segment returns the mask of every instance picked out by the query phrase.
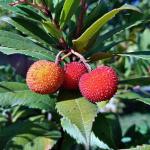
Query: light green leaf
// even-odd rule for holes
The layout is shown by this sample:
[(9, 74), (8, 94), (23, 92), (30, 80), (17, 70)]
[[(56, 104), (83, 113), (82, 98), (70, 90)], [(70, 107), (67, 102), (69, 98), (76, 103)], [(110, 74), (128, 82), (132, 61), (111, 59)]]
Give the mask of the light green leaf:
[(110, 149), (109, 146), (102, 141), (97, 137), (96, 137), (94, 133), (92, 131), (91, 136), (91, 146), (95, 148), (96, 147), (97, 149), (97, 147), (101, 149)]
[(21, 148), (21, 146), (23, 150), (45, 150), (52, 149), (52, 148), (56, 142), (56, 141), (53, 140), (49, 138), (43, 136), (42, 138), (42, 136), (38, 136), (30, 134), (20, 134), (22, 135), (18, 135), (10, 140), (7, 144), (5, 149), (8, 150), (17, 150), (19, 149), (15, 148), (17, 146)]
[(61, 12), (60, 19), (60, 24), (62, 28), (63, 28), (65, 24), (69, 21), (69, 18), (70, 20), (72, 16), (78, 7), (80, 2), (80, 0), (65, 0), (65, 2), (63, 6), (63, 8)]
[(77, 126), (71, 123), (69, 119), (63, 117), (61, 120), (61, 124), (64, 130), (72, 137), (76, 140), (78, 144), (86, 144), (86, 143), (85, 139), (80, 131), (77, 127)]
[(140, 45), (142, 50), (148, 50), (150, 46), (150, 42), (149, 37), (150, 33), (150, 29), (146, 28), (143, 33), (142, 33), (140, 37), (141, 37), (140, 40)]
[(54, 110), (55, 104), (55, 97), (53, 96), (37, 94), (33, 92), (32, 92), (27, 88), (26, 84), (14, 82), (1, 82), (0, 85), (0, 106), (3, 107), (13, 106), (20, 105), (26, 106), (30, 108), (32, 108), (43, 109), (47, 111)]
[(86, 144), (89, 144), (89, 142), (91, 134), (92, 125), (95, 118), (97, 114), (97, 106), (91, 103), (83, 98), (77, 98), (79, 99), (75, 99), (66, 101), (58, 102), (56, 106), (58, 112), (65, 118), (69, 119), (71, 123), (75, 125), (79, 130), (84, 138), (84, 139), (86, 142)]
[(43, 26), (47, 33), (51, 34), (52, 36), (59, 40), (62, 36), (62, 32), (56, 28), (56, 27), (53, 23), (49, 21), (46, 21), (42, 23)]
[[(68, 119), (64, 118), (61, 119), (61, 124), (64, 130), (72, 137), (76, 140), (78, 144), (86, 144), (86, 143), (85, 139), (80, 131), (77, 127), (77, 126), (71, 123)], [(92, 131), (91, 135), (90, 146), (95, 148), (99, 147), (97, 148), (105, 149), (109, 149), (109, 147), (104, 142), (99, 140)]]
[(85, 52), (86, 51), (92, 46), (89, 45), (93, 44), (93, 43), (99, 34), (101, 28), (110, 20), (117, 14), (121, 11), (124, 10), (131, 10), (135, 11), (140, 12), (137, 8), (130, 5), (129, 5), (126, 4), (121, 7), (116, 9), (114, 9), (111, 11), (107, 13), (100, 18), (95, 22), (88, 28), (87, 29), (78, 39), (73, 40), (73, 45), (76, 50), (81, 53)]
[(107, 104), (109, 101), (100, 101), (102, 102), (98, 102), (97, 105), (99, 109), (103, 109)]

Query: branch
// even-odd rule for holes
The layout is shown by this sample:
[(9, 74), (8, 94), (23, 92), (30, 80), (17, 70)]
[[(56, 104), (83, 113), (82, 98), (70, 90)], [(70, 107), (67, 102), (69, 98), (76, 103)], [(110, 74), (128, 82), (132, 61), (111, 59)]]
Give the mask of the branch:
[(84, 16), (86, 12), (88, 6), (87, 5), (86, 1), (84, 0), (82, 0), (80, 1), (81, 5), (82, 8), (80, 9), (82, 9), (80, 13), (79, 17), (77, 21), (77, 28), (75, 38), (76, 36), (76, 38), (80, 36), (82, 31), (83, 25)]

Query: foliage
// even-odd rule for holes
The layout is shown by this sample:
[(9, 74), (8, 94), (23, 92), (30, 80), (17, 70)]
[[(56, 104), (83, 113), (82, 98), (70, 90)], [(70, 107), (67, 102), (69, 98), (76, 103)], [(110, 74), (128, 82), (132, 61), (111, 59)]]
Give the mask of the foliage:
[[(124, 4), (117, 1), (112, 2), (93, 0), (52, 0), (18, 1), (4, 0), (0, 0), (1, 8), (8, 12), (8, 18), (3, 20), (7, 25), (11, 27), (11, 30), (0, 30), (0, 52), (7, 55), (18, 54), (23, 54), (34, 60), (45, 59), (43, 60), (55, 61), (55, 57), (57, 58), (59, 52), (63, 50), (64, 54), (68, 54), (68, 50), (73, 49), (86, 59), (92, 68), (96, 68), (98, 65), (106, 64), (115, 67), (120, 79), (118, 92), (114, 98), (131, 102), (139, 102), (150, 105), (150, 96), (149, 92), (143, 90), (142, 88), (149, 85), (150, 45), (148, 36), (150, 31), (149, 26), (149, 12), (147, 8), (149, 1), (139, 2), (138, 8), (129, 4)], [(57, 149), (61, 150), (78, 149), (94, 150), (99, 149), (118, 149), (122, 148), (141, 149), (149, 149), (149, 128), (145, 127), (144, 133), (135, 125), (129, 126), (123, 133), (121, 128), (122, 121), (117, 114), (111, 113), (100, 113), (100, 110), (108, 104), (101, 102), (97, 104), (93, 104), (82, 97), (79, 91), (66, 91), (61, 89), (56, 93), (49, 95), (43, 95), (31, 92), (22, 79), (18, 82), (14, 77), (15, 82), (11, 82), (1, 75), (0, 92), (0, 142), (1, 140), (0, 149), (17, 150), (22, 149), (26, 150), (35, 149)], [(63, 65), (73, 59), (70, 54), (68, 59), (65, 55)], [(140, 88), (140, 92), (135, 89), (136, 85)], [(144, 12), (141, 11), (145, 8)]]

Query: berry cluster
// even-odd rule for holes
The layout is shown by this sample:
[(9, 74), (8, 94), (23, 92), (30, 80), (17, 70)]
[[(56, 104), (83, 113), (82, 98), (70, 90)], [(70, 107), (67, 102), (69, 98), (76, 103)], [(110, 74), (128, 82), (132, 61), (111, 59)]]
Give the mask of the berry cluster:
[(59, 89), (61, 88), (71, 90), (77, 90), (79, 89), (81, 93), (84, 97), (92, 102), (97, 102), (107, 100), (111, 98), (116, 93), (118, 84), (118, 78), (116, 73), (114, 69), (110, 67), (106, 66), (99, 67), (91, 71), (89, 71), (87, 67), (84, 63), (75, 61), (69, 63), (62, 67), (57, 63), (52, 62), (45, 60), (40, 60), (36, 62), (29, 68), (29, 69), (27, 73), (26, 80), (28, 86), (30, 90), (37, 93), (44, 94), (50, 94), (55, 92)]

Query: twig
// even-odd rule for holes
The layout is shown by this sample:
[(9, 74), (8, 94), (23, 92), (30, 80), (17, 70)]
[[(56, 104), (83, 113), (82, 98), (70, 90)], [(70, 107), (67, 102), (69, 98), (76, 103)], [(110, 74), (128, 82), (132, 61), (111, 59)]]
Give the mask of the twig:
[(77, 39), (78, 35), (79, 37), (82, 31), (83, 25), (84, 14), (85, 15), (87, 9), (87, 5), (85, 0), (82, 0), (80, 1), (82, 9), (79, 16), (77, 23), (77, 25), (76, 35), (75, 35)]

